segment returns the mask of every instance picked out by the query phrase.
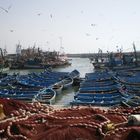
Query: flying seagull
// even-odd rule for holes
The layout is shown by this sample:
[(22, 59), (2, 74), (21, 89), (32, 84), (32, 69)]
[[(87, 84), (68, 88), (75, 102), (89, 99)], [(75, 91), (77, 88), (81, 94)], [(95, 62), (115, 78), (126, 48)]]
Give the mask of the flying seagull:
[(10, 10), (12, 6), (11, 4), (8, 8), (8, 10)]
[(10, 32), (14, 32), (14, 30), (10, 30)]
[(51, 19), (52, 18), (52, 14), (50, 14)]
[(91, 24), (91, 26), (96, 26), (96, 24)]
[(11, 4), (7, 9), (4, 8), (0, 6), (0, 10), (1, 9), (7, 13), (8, 13), (8, 12), (12, 6)]
[(86, 32), (86, 36), (91, 36), (91, 34), (87, 33)]
[(42, 14), (40, 13), (36, 14), (39, 16)]
[(7, 14), (8, 12), (8, 10), (7, 10), (2, 7), (0, 7), (0, 9), (4, 10)]

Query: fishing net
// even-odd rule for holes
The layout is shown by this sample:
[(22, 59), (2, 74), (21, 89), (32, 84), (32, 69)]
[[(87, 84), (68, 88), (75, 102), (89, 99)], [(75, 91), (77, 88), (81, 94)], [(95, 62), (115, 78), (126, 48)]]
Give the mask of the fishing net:
[(130, 125), (128, 122), (128, 116), (132, 114), (140, 114), (140, 107), (132, 108), (124, 108), (120, 107), (107, 110), (102, 110), (97, 108), (89, 107), (79, 107), (59, 109), (55, 109), (51, 106), (43, 105), (37, 102), (30, 104), (23, 102), (5, 99), (0, 99), (0, 104), (2, 105), (0, 109), (0, 113), (4, 113), (5, 117), (0, 120), (0, 139), (11, 140), (136, 140), (140, 139), (140, 126), (136, 125)]

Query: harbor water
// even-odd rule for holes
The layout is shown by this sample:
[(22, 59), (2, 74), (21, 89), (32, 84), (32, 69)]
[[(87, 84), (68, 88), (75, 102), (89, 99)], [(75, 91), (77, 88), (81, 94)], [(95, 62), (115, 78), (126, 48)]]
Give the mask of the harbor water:
[[(87, 58), (71, 58), (70, 63), (71, 61), (71, 65), (63, 67), (61, 67), (53, 69), (54, 71), (65, 72), (70, 72), (75, 69), (77, 69), (80, 73), (80, 77), (83, 78), (85, 77), (85, 73), (93, 72), (94, 70), (93, 65), (91, 64), (89, 59)], [(56, 97), (56, 100), (55, 105), (64, 106), (68, 106), (71, 101), (73, 100), (75, 92), (79, 91), (78, 90), (78, 87), (73, 87), (63, 90), (61, 94)], [(11, 74), (16, 73), (23, 74), (21, 75), (26, 74), (27, 74), (31, 72), (39, 72), (42, 70), (10, 70), (9, 73)]]

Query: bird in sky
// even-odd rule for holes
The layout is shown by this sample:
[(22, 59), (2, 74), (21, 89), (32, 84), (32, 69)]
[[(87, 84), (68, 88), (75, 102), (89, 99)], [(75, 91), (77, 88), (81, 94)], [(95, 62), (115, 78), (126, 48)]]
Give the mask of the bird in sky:
[(11, 4), (7, 9), (4, 8), (0, 6), (0, 10), (1, 9), (7, 13), (8, 13), (12, 6)]
[(51, 19), (52, 18), (52, 14), (50, 14)]
[(36, 14), (39, 16), (42, 14), (40, 13)]
[(87, 33), (86, 32), (86, 36), (91, 36), (91, 34)]
[(91, 24), (91, 26), (96, 26), (96, 24)]
[(2, 7), (0, 7), (0, 9), (1, 9), (7, 13), (8, 13), (8, 10), (7, 10)]
[(10, 32), (14, 32), (14, 30), (10, 30)]
[(11, 4), (8, 8), (8, 10), (10, 10), (12, 6)]

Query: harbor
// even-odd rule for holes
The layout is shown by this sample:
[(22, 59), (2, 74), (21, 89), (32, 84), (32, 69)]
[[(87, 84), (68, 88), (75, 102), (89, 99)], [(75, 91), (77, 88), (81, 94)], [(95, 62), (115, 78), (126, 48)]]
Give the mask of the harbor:
[(7, 71), (7, 75), (3, 75), (0, 84), (1, 89), (0, 90), (0, 134), (1, 138), (12, 139), (10, 140), (22, 139), (29, 140), (27, 139), (40, 140), (45, 136), (45, 139), (50, 140), (52, 139), (59, 140), (87, 139), (92, 140), (100, 139), (105, 140), (113, 140), (114, 137), (122, 140), (125, 134), (125, 139), (132, 138), (139, 129), (140, 95), (139, 90), (140, 84), (139, 71), (134, 69), (125, 70), (109, 71), (106, 69), (96, 69), (92, 64), (89, 58), (70, 58), (70, 64), (72, 65), (49, 69), (14, 69)]
[[(62, 72), (70, 72), (75, 69), (77, 69), (80, 73), (80, 77), (83, 78), (84, 78), (86, 72), (93, 72), (94, 70), (94, 69), (88, 58), (70, 58), (73, 59), (69, 61), (72, 63), (70, 66), (61, 67), (52, 69), (55, 71)], [(78, 87), (76, 86), (71, 88), (70, 88), (66, 90), (63, 90), (61, 94), (60, 95), (56, 97), (56, 102), (53, 104), (63, 106), (68, 106), (71, 100), (72, 102), (74, 95), (74, 94), (78, 89)], [(25, 69), (23, 70), (15, 70), (5, 71), (7, 72), (11, 75), (13, 74), (17, 74), (17, 73), (21, 75), (25, 75), (33, 72), (37, 72), (38, 73), (44, 71), (42, 68), (42, 70), (38, 69), (35, 70), (31, 69)], [(83, 66), (83, 63), (86, 64), (84, 68)]]
[(0, 140), (140, 140), (140, 26), (140, 20), (138, 20), (140, 16), (140, 1), (136, 0), (135, 1), (109, 0), (104, 1), (92, 0), (83, 1), (79, 0), (43, 0), (39, 1), (19, 0), (1, 0), (0, 3), (0, 92)]

